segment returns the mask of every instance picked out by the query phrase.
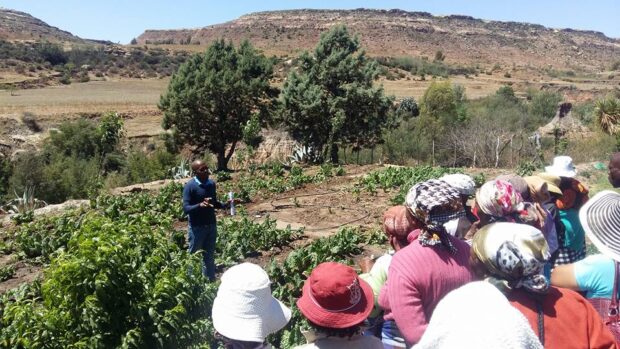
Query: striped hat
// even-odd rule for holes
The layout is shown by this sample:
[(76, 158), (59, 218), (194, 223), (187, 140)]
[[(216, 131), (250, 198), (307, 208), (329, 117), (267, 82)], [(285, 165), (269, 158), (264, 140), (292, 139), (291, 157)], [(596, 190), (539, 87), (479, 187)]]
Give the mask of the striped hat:
[(585, 204), (579, 211), (579, 218), (587, 236), (598, 249), (601, 253), (620, 262), (620, 194), (607, 190), (598, 193)]

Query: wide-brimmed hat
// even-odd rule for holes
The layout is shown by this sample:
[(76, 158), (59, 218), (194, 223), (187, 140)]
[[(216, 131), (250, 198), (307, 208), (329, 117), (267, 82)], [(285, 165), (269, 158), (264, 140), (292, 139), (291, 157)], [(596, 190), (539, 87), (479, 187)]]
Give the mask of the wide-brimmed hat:
[(212, 316), (214, 328), (222, 335), (231, 339), (252, 342), (263, 342), (267, 336), (283, 328), (290, 319), (292, 311), (272, 296), (268, 275), (260, 266), (250, 263), (242, 263), (227, 270), (222, 276), (222, 281), (212, 306)]
[(368, 283), (360, 279), (352, 268), (343, 264), (332, 262), (326, 262), (317, 266), (305, 282), (302, 296), (297, 300), (297, 305), (303, 315), (311, 322), (322, 327), (338, 329), (346, 328), (362, 323), (368, 316), (374, 307), (374, 298), (372, 289)]
[(620, 262), (620, 194), (607, 190), (598, 193), (585, 204), (579, 211), (579, 218), (582, 226), (586, 234), (593, 244), (598, 248), (601, 253)]
[(563, 177), (575, 177), (577, 173), (575, 166), (574, 166), (572, 158), (568, 156), (556, 156), (553, 160), (552, 166), (545, 166), (545, 172), (558, 176)]
[(560, 176), (555, 175), (550, 173), (540, 173), (535, 176), (540, 178), (543, 180), (547, 183), (547, 188), (550, 193), (554, 193), (559, 195), (563, 194), (561, 189), (560, 188), (561, 180)]

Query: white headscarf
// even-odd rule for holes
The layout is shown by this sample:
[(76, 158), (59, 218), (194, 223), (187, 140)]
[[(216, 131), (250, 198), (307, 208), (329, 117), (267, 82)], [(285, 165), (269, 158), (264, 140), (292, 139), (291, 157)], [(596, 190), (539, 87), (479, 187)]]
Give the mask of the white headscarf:
[(467, 196), (475, 194), (475, 184), (474, 180), (470, 176), (463, 174), (456, 174), (448, 174), (441, 177), (440, 179), (446, 182), (453, 187), (458, 190), (461, 195), (467, 195)]
[(447, 294), (438, 304), (433, 313), (428, 326), (422, 338), (413, 348), (418, 349), (454, 348), (467, 349), (489, 349), (493, 348), (516, 349), (542, 349), (543, 347), (531, 327), (527, 319), (515, 308), (511, 305), (503, 294), (492, 285), (483, 281), (477, 281), (465, 285)]

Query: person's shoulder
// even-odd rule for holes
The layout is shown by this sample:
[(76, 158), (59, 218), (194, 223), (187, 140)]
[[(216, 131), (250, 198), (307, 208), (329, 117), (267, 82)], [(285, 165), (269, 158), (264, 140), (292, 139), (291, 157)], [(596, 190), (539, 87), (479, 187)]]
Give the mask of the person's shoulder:
[(189, 180), (184, 183), (184, 188), (186, 188), (186, 189), (194, 187), (196, 184), (195, 180), (193, 179), (195, 178), (190, 178)]

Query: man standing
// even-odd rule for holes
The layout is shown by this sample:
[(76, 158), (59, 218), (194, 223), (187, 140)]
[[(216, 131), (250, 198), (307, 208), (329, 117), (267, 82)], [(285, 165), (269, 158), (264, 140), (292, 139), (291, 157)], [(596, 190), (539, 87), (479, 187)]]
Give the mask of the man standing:
[(183, 192), (183, 208), (189, 219), (189, 252), (193, 253), (199, 250), (203, 250), (203, 265), (202, 272), (211, 282), (215, 280), (215, 267), (214, 256), (217, 233), (217, 229), (215, 212), (215, 208), (225, 208), (225, 205), (216, 200), (216, 186), (214, 181), (209, 178), (209, 169), (207, 164), (200, 160), (195, 160), (191, 166), (195, 175), (190, 181), (185, 184)]
[(615, 189), (616, 188), (620, 188), (620, 152), (616, 152), (611, 156), (610, 161), (608, 166), (609, 172), (609, 178), (608, 176), (609, 181)]

